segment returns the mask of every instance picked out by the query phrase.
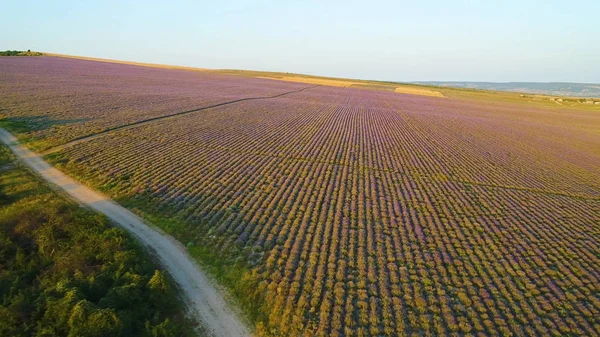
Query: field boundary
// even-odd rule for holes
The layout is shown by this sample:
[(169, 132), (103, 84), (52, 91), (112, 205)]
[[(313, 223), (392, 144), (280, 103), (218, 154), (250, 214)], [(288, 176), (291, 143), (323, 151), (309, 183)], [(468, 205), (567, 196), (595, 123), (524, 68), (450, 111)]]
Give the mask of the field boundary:
[(318, 86), (320, 85), (312, 85), (314, 86), (305, 87), (301, 89), (286, 92), (271, 96), (249, 97), (220, 103), (195, 109), (189, 110), (167, 115), (155, 117), (122, 125), (106, 129), (102, 131), (84, 136), (78, 137), (68, 142), (51, 148), (43, 152), (42, 155), (46, 155), (58, 152), (66, 148), (73, 146), (77, 144), (97, 138), (107, 133), (114, 131), (128, 129), (132, 128), (155, 121), (192, 113), (228, 105), (245, 101), (269, 99), (278, 98), (287, 95), (301, 92)]

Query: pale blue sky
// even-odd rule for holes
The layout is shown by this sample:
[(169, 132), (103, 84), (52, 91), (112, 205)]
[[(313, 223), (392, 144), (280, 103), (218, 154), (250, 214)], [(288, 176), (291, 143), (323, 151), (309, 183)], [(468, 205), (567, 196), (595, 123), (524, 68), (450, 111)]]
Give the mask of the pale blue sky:
[(579, 0), (569, 1), (543, 0), (469, 1), (465, 0), (409, 1), (182, 1), (60, 1), (0, 0), (0, 49), (24, 49), (99, 57), (212, 68), (227, 68), (284, 71), (346, 77), (402, 81), (425, 80), (530, 81), (547, 81), (600, 82), (600, 0)]

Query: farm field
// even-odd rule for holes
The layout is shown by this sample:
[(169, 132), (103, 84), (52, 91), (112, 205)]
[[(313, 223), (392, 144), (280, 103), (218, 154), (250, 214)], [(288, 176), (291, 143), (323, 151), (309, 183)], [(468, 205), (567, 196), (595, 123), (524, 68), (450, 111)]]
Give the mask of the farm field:
[(390, 91), (291, 82), (222, 73), (153, 68), (52, 57), (0, 59), (0, 122), (35, 149), (54, 150), (47, 158), (60, 168), (149, 218), (182, 241), (231, 290), (255, 324), (258, 334), (282, 336), (435, 336), (439, 335), (524, 336), (600, 335), (600, 107), (581, 107), (535, 102), (453, 89), (438, 97)]
[[(276, 84), (269, 80), (249, 79), (245, 81), (208, 72), (196, 72), (143, 67), (56, 57), (19, 57), (15, 58), (5, 58), (0, 61), (0, 90), (2, 94), (2, 114), (11, 118), (15, 124), (23, 123), (23, 128), (31, 131), (31, 137), (42, 140), (41, 144), (33, 144), (35, 148), (41, 150), (96, 132), (154, 117), (183, 112), (244, 98), (276, 95), (301, 89), (307, 86), (284, 82)], [(39, 110), (42, 103), (44, 110)]]

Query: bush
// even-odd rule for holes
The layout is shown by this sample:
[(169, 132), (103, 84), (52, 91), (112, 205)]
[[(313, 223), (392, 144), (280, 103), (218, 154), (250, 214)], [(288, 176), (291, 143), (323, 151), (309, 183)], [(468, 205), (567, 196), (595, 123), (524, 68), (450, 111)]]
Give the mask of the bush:
[(106, 219), (65, 200), (39, 184), (31, 175), (21, 168), (15, 167), (3, 171), (0, 180), (0, 199), (9, 201), (0, 205), (0, 336), (175, 336), (190, 335), (191, 329), (183, 314), (183, 309), (168, 278), (151, 264), (144, 252), (122, 230), (111, 227)]

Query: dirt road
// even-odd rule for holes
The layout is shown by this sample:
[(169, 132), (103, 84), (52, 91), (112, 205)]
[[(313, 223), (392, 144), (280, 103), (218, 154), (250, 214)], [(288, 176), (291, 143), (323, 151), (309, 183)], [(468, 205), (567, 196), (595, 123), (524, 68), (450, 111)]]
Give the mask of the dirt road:
[(137, 237), (142, 244), (154, 251), (165, 268), (179, 285), (188, 303), (191, 313), (203, 323), (204, 327), (216, 336), (250, 336), (249, 330), (232, 310), (219, 292), (187, 253), (185, 248), (171, 237), (148, 226), (136, 215), (115, 203), (109, 198), (81, 184), (70, 178), (44, 161), (42, 157), (19, 144), (15, 137), (0, 127), (0, 140), (7, 145), (20, 160), (47, 181), (68, 193), (75, 200), (105, 215), (111, 219), (118, 225)]

